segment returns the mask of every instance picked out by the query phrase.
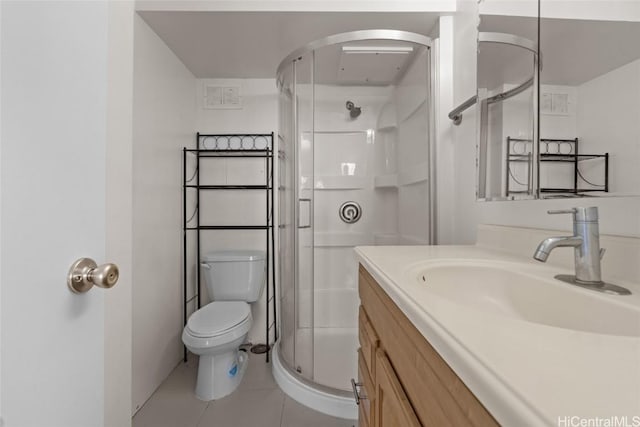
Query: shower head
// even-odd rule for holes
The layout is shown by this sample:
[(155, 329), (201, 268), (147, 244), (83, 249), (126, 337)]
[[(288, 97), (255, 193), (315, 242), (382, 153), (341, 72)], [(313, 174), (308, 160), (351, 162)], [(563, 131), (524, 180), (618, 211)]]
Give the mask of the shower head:
[(346, 103), (346, 107), (349, 112), (351, 118), (354, 119), (358, 117), (361, 113), (361, 107), (357, 107), (352, 101), (347, 101)]

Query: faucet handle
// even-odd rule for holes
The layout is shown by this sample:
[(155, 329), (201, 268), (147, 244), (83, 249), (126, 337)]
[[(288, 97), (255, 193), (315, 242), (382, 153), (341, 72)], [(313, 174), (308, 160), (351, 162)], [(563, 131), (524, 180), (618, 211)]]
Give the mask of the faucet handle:
[(577, 208), (571, 208), (573, 209), (555, 210), (548, 210), (547, 213), (550, 214), (576, 214), (577, 212)]
[(577, 222), (598, 222), (598, 207), (577, 207), (569, 209), (561, 210), (549, 210), (547, 214), (573, 214), (573, 219)]

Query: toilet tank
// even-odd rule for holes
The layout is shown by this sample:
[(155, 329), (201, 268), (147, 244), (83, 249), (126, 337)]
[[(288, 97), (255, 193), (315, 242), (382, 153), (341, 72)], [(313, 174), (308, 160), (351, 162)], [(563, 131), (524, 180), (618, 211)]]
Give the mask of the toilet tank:
[(253, 302), (257, 301), (260, 296), (265, 283), (266, 252), (262, 251), (250, 250), (229, 250), (227, 251), (214, 251), (206, 253), (202, 258), (201, 265), (205, 282), (210, 298), (215, 301), (223, 301), (227, 300)]

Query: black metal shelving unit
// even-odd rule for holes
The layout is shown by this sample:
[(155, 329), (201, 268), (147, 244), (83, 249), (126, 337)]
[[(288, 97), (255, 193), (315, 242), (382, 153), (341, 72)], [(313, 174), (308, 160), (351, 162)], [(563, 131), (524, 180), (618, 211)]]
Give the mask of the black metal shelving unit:
[[(570, 164), (573, 168), (573, 187), (541, 187), (539, 193), (563, 195), (580, 196), (592, 192), (609, 192), (609, 154), (580, 154), (579, 149), (579, 141), (577, 137), (573, 139), (540, 139), (540, 149), (539, 160), (540, 164), (550, 162)], [(527, 177), (527, 190), (514, 190), (510, 188), (510, 177), (516, 180), (512, 175), (511, 165), (516, 163), (523, 162), (531, 164), (532, 160), (531, 140), (507, 137), (507, 145), (506, 190), (506, 196), (525, 193), (530, 194), (533, 190), (530, 186), (530, 176)], [(586, 180), (582, 175), (579, 168), (580, 162), (598, 160), (604, 161), (603, 184), (594, 184)], [(558, 153), (550, 153), (549, 148), (552, 144), (556, 144)], [(515, 144), (521, 144), (523, 148), (522, 152), (515, 152)], [(593, 188), (580, 188), (580, 181), (585, 182)], [(568, 147), (566, 154), (561, 152), (560, 146)], [(547, 147), (544, 152), (541, 147)]]
[[(188, 305), (195, 301), (196, 310), (200, 308), (202, 303), (201, 294), (202, 287), (200, 269), (195, 267), (195, 294), (190, 297), (188, 292), (189, 254), (189, 238), (195, 238), (195, 259), (198, 266), (201, 258), (202, 231), (227, 230), (263, 230), (265, 234), (266, 266), (266, 288), (265, 292), (266, 306), (265, 339), (263, 347), (268, 363), (271, 349), (278, 337), (276, 317), (275, 278), (275, 265), (274, 261), (275, 245), (274, 214), (274, 166), (273, 149), (274, 133), (266, 134), (196, 134), (196, 149), (183, 148), (183, 300), (183, 322), (185, 326), (188, 319)], [(264, 191), (266, 201), (264, 223), (256, 225), (243, 224), (225, 225), (203, 224), (203, 214), (200, 209), (201, 203), (200, 197), (202, 191), (230, 191), (228, 190)], [(258, 185), (214, 185), (200, 184), (202, 165), (207, 158), (245, 159), (250, 158), (264, 159), (265, 175), (265, 183)], [(188, 207), (191, 190), (195, 195), (195, 207), (190, 215)], [(195, 162), (191, 177), (188, 173), (190, 156)], [(185, 346), (184, 351), (184, 360), (186, 361), (187, 351)]]

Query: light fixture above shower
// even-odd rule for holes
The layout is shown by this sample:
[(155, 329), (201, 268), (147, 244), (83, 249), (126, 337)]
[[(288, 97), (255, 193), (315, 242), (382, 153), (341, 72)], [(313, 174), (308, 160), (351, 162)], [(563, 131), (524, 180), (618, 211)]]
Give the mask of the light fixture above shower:
[(404, 68), (414, 53), (414, 47), (405, 45), (343, 45), (340, 50), (338, 74), (338, 81), (343, 84), (353, 84), (360, 85), (365, 84), (372, 85), (386, 85), (391, 84), (395, 81), (396, 77)]
[(413, 52), (413, 47), (409, 46), (342, 46), (342, 52), (349, 54), (408, 54)]

